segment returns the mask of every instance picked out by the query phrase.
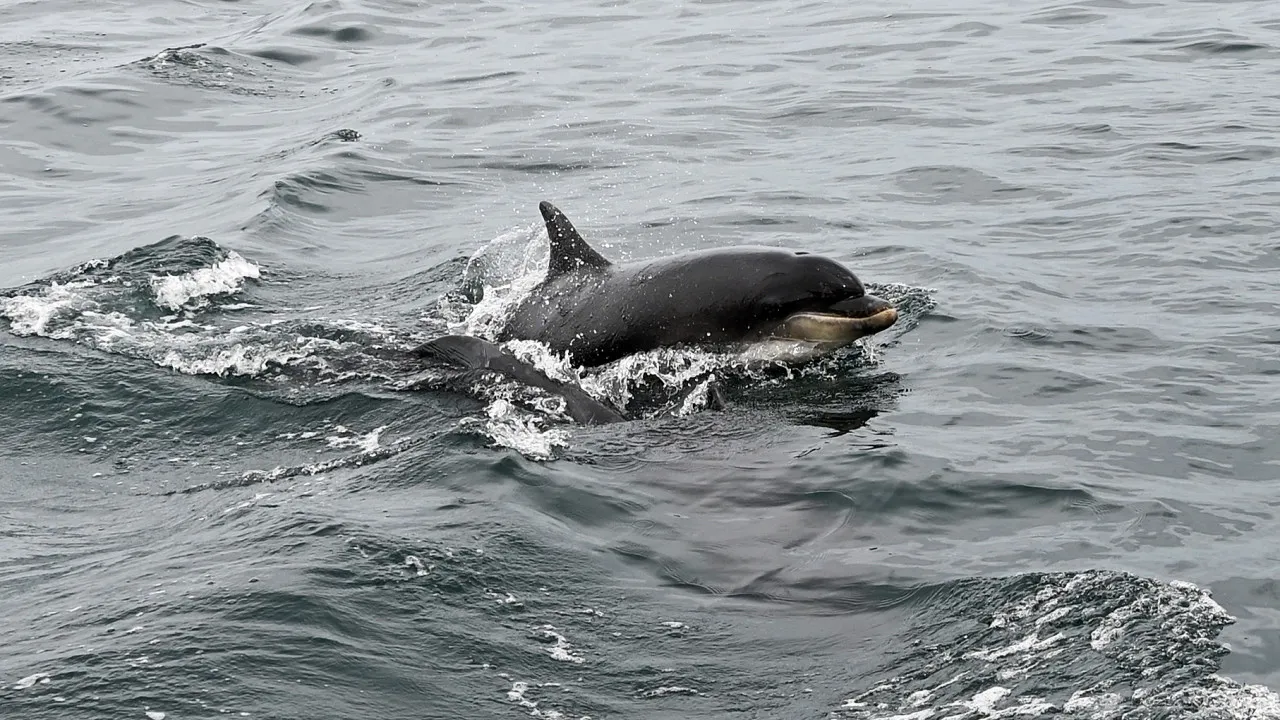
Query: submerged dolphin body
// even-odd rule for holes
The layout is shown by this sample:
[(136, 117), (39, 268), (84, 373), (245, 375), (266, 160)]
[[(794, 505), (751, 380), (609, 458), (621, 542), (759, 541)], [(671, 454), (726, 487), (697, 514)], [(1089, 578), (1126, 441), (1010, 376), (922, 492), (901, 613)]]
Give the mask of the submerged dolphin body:
[[(868, 294), (856, 276), (836, 261), (806, 252), (762, 247), (733, 247), (690, 253), (616, 266), (590, 246), (562, 213), (548, 201), (539, 204), (551, 244), (547, 276), (517, 308), (498, 336), (499, 341), (533, 339), (585, 366), (599, 366), (633, 354), (663, 347), (783, 339), (811, 341), (828, 348), (843, 346), (894, 325), (898, 311), (884, 300)], [(448, 336), (421, 345), (417, 352), (469, 369), (488, 369), (564, 397), (570, 416), (583, 423), (612, 422), (623, 418), (576, 387), (560, 384), (486, 340)]]

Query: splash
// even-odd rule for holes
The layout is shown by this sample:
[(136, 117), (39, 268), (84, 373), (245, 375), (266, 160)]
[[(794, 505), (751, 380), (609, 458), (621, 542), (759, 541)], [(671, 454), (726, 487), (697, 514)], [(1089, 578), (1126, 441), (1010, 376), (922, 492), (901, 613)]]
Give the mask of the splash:
[(494, 398), (486, 408), (486, 416), (483, 420), (475, 419), (465, 419), (460, 426), (464, 430), (473, 427), (493, 442), (496, 446), (509, 448), (530, 459), (547, 460), (552, 458), (557, 448), (567, 447), (569, 439), (567, 430), (559, 427), (545, 427), (545, 420), (523, 411), (508, 399)]
[(261, 274), (261, 269), (234, 251), (228, 251), (227, 257), (212, 266), (177, 275), (165, 275), (151, 278), (150, 282), (156, 305), (162, 308), (177, 311), (190, 304), (196, 307), (207, 305), (209, 296), (234, 294), (241, 289), (246, 279), (258, 279)]
[(34, 296), (20, 295), (0, 299), (0, 315), (10, 321), (10, 333), (21, 336), (41, 336), (56, 339), (70, 339), (73, 335), (72, 324), (68, 320), (84, 311), (93, 309), (97, 305), (81, 291), (94, 285), (91, 281), (60, 283), (55, 281), (51, 283), (43, 293)]
[(468, 262), (463, 274), (464, 294), (473, 298), (474, 302), (452, 296), (442, 299), (440, 310), (446, 321), (450, 332), (494, 339), (513, 311), (545, 278), (549, 250), (541, 234), (541, 224), (502, 233), (477, 251)]
[(265, 374), (270, 368), (288, 366), (309, 358), (316, 343), (301, 345), (295, 349), (271, 347), (256, 343), (237, 343), (227, 347), (220, 338), (197, 338), (192, 339), (184, 338), (173, 338), (168, 341), (179, 346), (165, 349), (162, 355), (153, 358), (156, 364), (190, 375), (202, 375), (256, 377)]
[(380, 325), (350, 321), (234, 320), (232, 314), (259, 307), (243, 295), (251, 291), (250, 282), (264, 274), (259, 265), (205, 238), (175, 237), (110, 258), (87, 262), (34, 283), (0, 294), (0, 319), (8, 322), (8, 332), (18, 336), (34, 336), (73, 342), (96, 350), (146, 360), (184, 374), (229, 377), (273, 377), (285, 370), (314, 373), (324, 382), (357, 375), (361, 377), (378, 377), (378, 361), (365, 350), (385, 341), (391, 333)]

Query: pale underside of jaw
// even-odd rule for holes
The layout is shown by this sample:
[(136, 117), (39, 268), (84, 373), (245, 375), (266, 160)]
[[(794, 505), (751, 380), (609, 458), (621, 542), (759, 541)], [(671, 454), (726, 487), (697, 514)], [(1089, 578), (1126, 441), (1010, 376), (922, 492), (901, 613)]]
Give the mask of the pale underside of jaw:
[(791, 315), (769, 333), (770, 337), (781, 339), (799, 340), (839, 346), (851, 343), (863, 337), (877, 333), (893, 325), (897, 319), (897, 309), (888, 308), (867, 317), (855, 318), (837, 314), (817, 312), (802, 312)]

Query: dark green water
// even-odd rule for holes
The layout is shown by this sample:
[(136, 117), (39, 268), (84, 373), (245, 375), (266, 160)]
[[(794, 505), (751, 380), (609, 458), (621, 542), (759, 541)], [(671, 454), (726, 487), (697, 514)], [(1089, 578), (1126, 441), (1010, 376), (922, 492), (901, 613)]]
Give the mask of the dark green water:
[[(0, 718), (382, 717), (704, 718), (1280, 717), (1280, 607), (1276, 587), (1280, 396), (1276, 295), (1280, 14), (1266, 2), (861, 5), (761, 3), (153, 3), (101, 6), (53, 0), (0, 10), (0, 535)], [(426, 371), (407, 349), (448, 329), (489, 332), (544, 258), (536, 204), (553, 200), (606, 255), (626, 261), (740, 243), (802, 248), (836, 257), (902, 308), (903, 320), (871, 344), (785, 372), (737, 374), (725, 410), (670, 414), (644, 404), (654, 388), (729, 360), (684, 349), (637, 359), (582, 378), (590, 391), (650, 409), (632, 423), (582, 429), (529, 406), (519, 389)]]

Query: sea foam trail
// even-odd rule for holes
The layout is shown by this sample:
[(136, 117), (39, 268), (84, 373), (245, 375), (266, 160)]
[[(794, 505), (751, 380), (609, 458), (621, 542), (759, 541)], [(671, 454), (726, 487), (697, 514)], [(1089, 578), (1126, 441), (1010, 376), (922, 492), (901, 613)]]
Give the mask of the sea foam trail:
[(334, 342), (319, 338), (290, 335), (267, 326), (250, 323), (227, 328), (223, 314), (256, 306), (245, 302), (213, 309), (212, 298), (236, 296), (245, 290), (247, 281), (259, 279), (264, 272), (257, 264), (204, 238), (172, 238), (107, 259), (92, 260), (0, 296), (0, 319), (8, 321), (8, 332), (18, 336), (34, 336), (70, 341), (101, 351), (144, 359), (188, 375), (259, 376), (273, 368), (308, 362), (319, 353), (331, 350)]
[(233, 294), (241, 289), (246, 279), (258, 279), (261, 274), (261, 268), (232, 250), (227, 252), (227, 257), (210, 267), (202, 268), (178, 275), (165, 275), (151, 278), (150, 282), (156, 305), (162, 308), (176, 311), (194, 302), (198, 305), (206, 305), (210, 296)]

